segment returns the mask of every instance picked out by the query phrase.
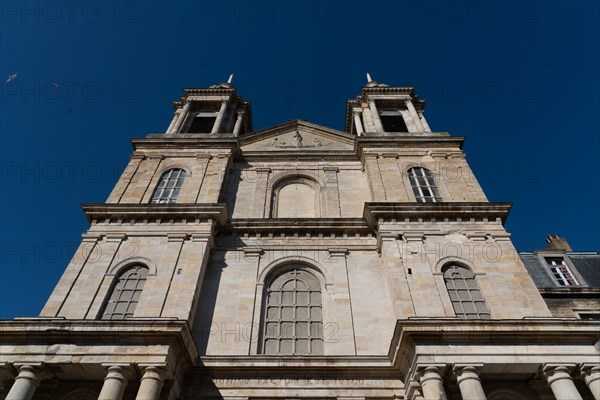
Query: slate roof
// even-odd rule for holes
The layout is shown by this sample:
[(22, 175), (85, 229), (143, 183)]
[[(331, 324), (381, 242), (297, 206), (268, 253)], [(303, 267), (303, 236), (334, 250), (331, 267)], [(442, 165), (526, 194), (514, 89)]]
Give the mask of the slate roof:
[[(568, 257), (579, 274), (585, 281), (586, 285), (581, 285), (589, 287), (600, 288), (600, 252), (569, 252), (564, 255)], [(518, 253), (532, 279), (538, 288), (545, 288), (560, 287), (551, 277), (549, 270), (545, 264), (536, 253)]]

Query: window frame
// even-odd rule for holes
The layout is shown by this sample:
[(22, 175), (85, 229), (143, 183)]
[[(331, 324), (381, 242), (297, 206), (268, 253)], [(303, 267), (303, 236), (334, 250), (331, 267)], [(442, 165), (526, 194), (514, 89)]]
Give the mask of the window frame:
[[(114, 277), (109, 290), (106, 295), (103, 305), (98, 315), (98, 319), (107, 320), (124, 320), (133, 317), (135, 313), (148, 278), (151, 273), (149, 267), (145, 264), (136, 262), (128, 265), (120, 270)], [(116, 312), (118, 303), (126, 303), (125, 312)], [(141, 277), (130, 279), (131, 276), (140, 271), (146, 271)], [(131, 296), (124, 298), (122, 293), (131, 291)], [(126, 285), (130, 281), (134, 281), (135, 284), (133, 288)], [(132, 304), (134, 304), (133, 310), (129, 311)], [(139, 284), (140, 280), (143, 282), (141, 288)], [(115, 317), (115, 315), (122, 315), (121, 317)]]
[[(560, 287), (570, 287), (575, 286), (577, 287), (582, 286), (582, 281), (577, 275), (567, 261), (566, 257), (562, 255), (542, 255), (543, 262), (546, 267), (554, 282)], [(568, 278), (565, 278), (564, 272), (559, 270), (559, 268), (564, 268), (575, 284), (568, 283)], [(559, 259), (562, 261), (562, 264), (551, 264), (551, 262), (554, 262)]]
[[(148, 203), (154, 205), (169, 204), (175, 204), (181, 193), (187, 175), (187, 171), (182, 168), (169, 168), (162, 173), (156, 185)], [(163, 196), (167, 189), (172, 189), (168, 196)], [(172, 179), (174, 182), (173, 186), (169, 188), (168, 184)], [(178, 173), (177, 177), (173, 178), (172, 175), (176, 170)]]
[[(439, 187), (436, 182), (433, 173), (427, 168), (420, 166), (415, 166), (407, 169), (407, 175), (417, 203), (438, 203), (443, 202), (440, 192)], [(423, 189), (427, 189), (431, 195), (427, 196), (423, 193)], [(417, 175), (416, 171), (421, 171), (423, 175)], [(420, 184), (420, 179), (424, 180), (424, 185)]]
[[(323, 281), (316, 271), (302, 263), (292, 263), (279, 268), (271, 273), (265, 281), (262, 297), (260, 328), (257, 353), (262, 355), (291, 356), (321, 356), (325, 354), (324, 322), (325, 310)], [(303, 279), (286, 277), (292, 274), (297, 277), (299, 273), (309, 274), (317, 284), (312, 288), (307, 284), (308, 290), (284, 290), (284, 286), (293, 279), (297, 281)], [(306, 304), (297, 304), (297, 293), (308, 292)], [(281, 345), (283, 341), (292, 341), (292, 352), (282, 352)], [(283, 308), (293, 308), (293, 319), (287, 321), (283, 315)], [(268, 352), (267, 343), (268, 339), (277, 341), (277, 347), (276, 352)], [(307, 341), (308, 352), (298, 352), (296, 347), (301, 340)], [(298, 308), (309, 308), (305, 319), (297, 319)], [(283, 292), (292, 293), (292, 305), (283, 303)], [(289, 330), (290, 324), (293, 328), (291, 336), (282, 335), (281, 329), (286, 325)], [(306, 335), (297, 336), (297, 329), (300, 325), (305, 323)], [(272, 335), (268, 326), (274, 322), (278, 328), (276, 334)], [(277, 309), (277, 319), (268, 319), (272, 309)], [(318, 318), (313, 318), (312, 307), (320, 309)], [(312, 304), (312, 293), (318, 293), (318, 303)], [(273, 289), (272, 285), (281, 280), (285, 280), (281, 287)], [(269, 302), (273, 298), (278, 298), (276, 303)], [(274, 292), (279, 293), (278, 297), (270, 295)]]
[[(454, 262), (448, 262), (441, 268), (442, 278), (454, 312), (456, 317), (465, 320), (487, 320), (491, 319), (491, 312), (479, 285), (476, 274), (468, 267), (460, 263)], [(460, 280), (464, 281), (464, 287), (457, 288), (455, 281), (459, 280), (446, 275), (451, 268), (466, 272), (461, 274)], [(469, 295), (468, 301), (460, 298), (459, 290), (466, 291)], [(474, 312), (466, 312), (464, 305), (467, 303), (473, 304)], [(480, 311), (477, 306), (478, 303), (484, 304), (485, 311)], [(448, 280), (452, 280), (452, 289), (448, 285)], [(460, 305), (462, 312), (458, 312), (456, 305)], [(469, 286), (468, 280), (473, 280), (473, 285)], [(474, 298), (473, 293), (478, 293), (478, 298)], [(468, 317), (474, 313), (477, 317)], [(452, 295), (453, 291), (455, 296)]]

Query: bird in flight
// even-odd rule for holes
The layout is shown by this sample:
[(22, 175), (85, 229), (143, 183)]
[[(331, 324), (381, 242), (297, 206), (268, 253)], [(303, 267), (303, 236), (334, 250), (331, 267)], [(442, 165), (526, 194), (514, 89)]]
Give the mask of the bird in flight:
[(6, 79), (5, 83), (10, 83), (14, 81), (17, 77), (17, 73), (16, 73), (12, 75), (9, 75), (7, 81)]

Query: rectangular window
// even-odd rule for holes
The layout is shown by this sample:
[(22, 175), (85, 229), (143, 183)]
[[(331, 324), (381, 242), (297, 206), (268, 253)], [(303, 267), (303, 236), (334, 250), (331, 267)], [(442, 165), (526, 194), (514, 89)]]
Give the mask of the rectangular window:
[(569, 268), (562, 257), (546, 257), (545, 260), (552, 274), (560, 286), (574, 286), (579, 284), (571, 272)]
[(189, 126), (186, 133), (211, 133), (217, 117), (217, 113), (212, 111), (201, 111), (194, 113), (191, 117), (191, 121), (188, 122)]
[(189, 129), (188, 133), (211, 133), (213, 127), (217, 117), (208, 117), (196, 116), (193, 121)]
[(385, 132), (408, 132), (408, 129), (405, 123), (404, 119), (400, 110), (381, 110), (380, 113), (380, 119), (383, 126)]

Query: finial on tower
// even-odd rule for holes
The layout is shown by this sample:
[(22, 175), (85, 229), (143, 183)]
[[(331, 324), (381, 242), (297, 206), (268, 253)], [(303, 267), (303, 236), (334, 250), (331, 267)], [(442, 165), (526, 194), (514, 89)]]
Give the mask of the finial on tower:
[(235, 74), (230, 74), (229, 79), (228, 77), (227, 83), (232, 84), (233, 79), (234, 75)]
[(367, 81), (368, 83), (372, 81), (372, 79), (369, 73), (368, 72), (366, 73)]

